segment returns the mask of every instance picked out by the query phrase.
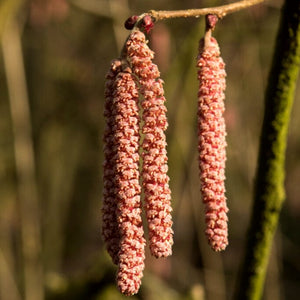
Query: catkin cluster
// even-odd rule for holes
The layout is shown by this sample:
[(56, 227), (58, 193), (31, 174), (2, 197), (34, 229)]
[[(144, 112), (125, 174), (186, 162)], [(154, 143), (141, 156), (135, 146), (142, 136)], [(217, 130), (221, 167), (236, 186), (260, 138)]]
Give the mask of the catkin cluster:
[[(132, 295), (138, 292), (143, 274), (146, 243), (141, 214), (144, 208), (148, 226), (150, 253), (156, 257), (166, 257), (172, 254), (173, 236), (171, 212), (171, 195), (169, 183), (165, 132), (168, 126), (163, 85), (158, 68), (152, 61), (155, 53), (148, 47), (144, 32), (133, 28), (139, 17), (133, 15), (125, 23), (126, 29), (133, 29), (124, 46), (121, 59), (113, 60), (106, 78), (104, 116), (106, 123), (104, 138), (104, 173), (102, 232), (106, 247), (114, 263), (118, 265), (117, 282), (120, 291), (126, 295)], [(220, 56), (219, 43), (210, 35), (218, 19), (216, 15), (206, 15), (206, 33), (204, 38), (200, 40), (197, 62), (199, 86), (198, 95), (198, 139), (199, 163), (202, 199), (205, 206), (206, 235), (213, 250), (218, 251), (224, 250), (228, 244), (227, 209), (225, 191), (226, 131), (224, 118), (225, 80), (225, 64)], [(141, 22), (147, 33), (153, 26), (151, 16), (145, 16)], [(141, 196), (142, 190), (144, 194), (144, 205), (142, 205)], [(143, 166), (138, 166), (141, 160)]]
[[(170, 195), (167, 159), (165, 131), (167, 127), (166, 111), (163, 85), (157, 66), (152, 62), (153, 53), (147, 45), (145, 36), (140, 30), (134, 30), (127, 39), (122, 59), (113, 61), (106, 78), (104, 117), (106, 121), (106, 127), (104, 135), (104, 186), (102, 212), (102, 233), (107, 249), (114, 263), (118, 265), (117, 278), (117, 283), (121, 292), (126, 295), (131, 295), (138, 292), (143, 274), (145, 254), (145, 241), (141, 215), (142, 209), (140, 196), (142, 188), (145, 196), (144, 207), (148, 223), (150, 252), (156, 257), (165, 257), (172, 254), (173, 234), (172, 227)], [(140, 149), (140, 112), (141, 108), (143, 125), (142, 129), (143, 139), (141, 143), (142, 175), (139, 174)]]

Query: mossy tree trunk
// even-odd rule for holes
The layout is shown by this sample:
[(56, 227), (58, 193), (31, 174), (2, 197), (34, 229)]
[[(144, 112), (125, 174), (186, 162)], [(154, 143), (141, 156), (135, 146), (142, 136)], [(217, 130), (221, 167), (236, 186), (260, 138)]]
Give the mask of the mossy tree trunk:
[(300, 2), (296, 0), (286, 0), (283, 7), (280, 24), (276, 42), (274, 55), (267, 88), (265, 96), (265, 111), (261, 137), (257, 171), (255, 182), (254, 200), (253, 205), (245, 256), (241, 268), (241, 277), (236, 290), (235, 299), (252, 300), (261, 298), (262, 294), (268, 261), (274, 235), (277, 225), (280, 212), (285, 196), (284, 186), (285, 172), (285, 157), (288, 128), (300, 63)]

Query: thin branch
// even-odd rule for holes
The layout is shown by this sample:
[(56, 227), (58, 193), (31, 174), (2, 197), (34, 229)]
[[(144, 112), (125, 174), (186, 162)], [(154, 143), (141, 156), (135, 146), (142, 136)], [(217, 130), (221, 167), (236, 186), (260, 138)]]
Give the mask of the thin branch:
[(266, 1), (267, 0), (244, 0), (238, 2), (216, 7), (197, 9), (182, 10), (172, 11), (159, 11), (151, 10), (147, 13), (152, 16), (156, 21), (166, 19), (184, 17), (182, 18), (193, 17), (198, 17), (204, 15), (210, 14), (214, 14), (221, 18), (228, 14), (247, 8)]

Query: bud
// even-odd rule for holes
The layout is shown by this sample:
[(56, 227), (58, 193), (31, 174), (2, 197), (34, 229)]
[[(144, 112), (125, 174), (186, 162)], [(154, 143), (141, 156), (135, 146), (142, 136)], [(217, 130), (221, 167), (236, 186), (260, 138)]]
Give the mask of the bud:
[(208, 29), (214, 30), (215, 26), (218, 21), (219, 20), (217, 15), (212, 14), (208, 14), (207, 16), (206, 14), (206, 30), (210, 30)]
[(204, 38), (200, 41), (198, 61), (197, 60), (199, 86), (198, 97), (198, 121), (199, 161), (202, 197), (205, 207), (206, 235), (213, 250), (218, 251), (224, 250), (228, 243), (227, 215), (228, 209), (226, 204), (225, 189), (225, 166), (226, 154), (225, 150), (226, 144), (225, 138), (226, 134), (225, 123), (223, 115), (224, 111), (225, 85), (225, 65), (220, 55), (220, 51), (217, 42), (214, 38), (210, 37), (204, 44)]
[(125, 21), (124, 26), (125, 28), (129, 30), (133, 29), (134, 26), (138, 18), (138, 16), (134, 15), (130, 17)]
[(152, 16), (147, 15), (145, 16), (144, 16), (141, 22), (141, 26), (144, 30), (145, 28), (146, 33), (148, 34), (154, 26), (154, 23), (151, 17)]

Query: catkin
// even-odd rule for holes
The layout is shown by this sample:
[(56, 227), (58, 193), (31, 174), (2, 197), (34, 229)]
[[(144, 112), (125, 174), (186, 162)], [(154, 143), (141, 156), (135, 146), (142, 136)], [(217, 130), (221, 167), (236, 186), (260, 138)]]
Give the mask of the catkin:
[(141, 105), (143, 109), (142, 117), (144, 122), (142, 130), (144, 137), (142, 144), (142, 156), (143, 160), (142, 173), (142, 177), (145, 200), (145, 210), (148, 223), (150, 247), (151, 254), (157, 257), (165, 257), (172, 254), (173, 236), (171, 212), (171, 194), (169, 186), (169, 182), (167, 160), (166, 142), (165, 131), (168, 125), (166, 115), (165, 99), (163, 85), (163, 81), (159, 78), (160, 74), (156, 65), (152, 62), (153, 56), (153, 52), (147, 45), (145, 35), (139, 31), (133, 31), (129, 37), (126, 44), (127, 52), (127, 58), (131, 65), (133, 71), (136, 76), (142, 98)]
[(102, 234), (106, 248), (114, 263), (118, 264), (119, 243), (120, 239), (116, 214), (117, 204), (117, 193), (118, 191), (115, 180), (116, 175), (115, 171), (115, 167), (117, 155), (117, 149), (115, 143), (115, 119), (112, 112), (114, 93), (114, 83), (118, 74), (121, 70), (121, 61), (117, 59), (112, 61), (110, 68), (106, 76), (105, 95), (104, 115), (106, 126), (104, 132), (104, 139), (103, 137), (104, 146), (103, 181), (103, 193), (102, 216)]
[(115, 121), (115, 140), (114, 145), (117, 150), (115, 163), (115, 182), (117, 190), (117, 208), (116, 213), (120, 238), (118, 257), (118, 262), (117, 283), (121, 292), (126, 295), (131, 295), (138, 292), (143, 274), (145, 254), (145, 242), (141, 214), (141, 203), (140, 198), (141, 188), (139, 182), (139, 125), (139, 118), (138, 103), (139, 95), (131, 70), (127, 67), (124, 71), (119, 73), (114, 83), (114, 92), (112, 114)]
[(149, 232), (150, 252), (156, 257), (165, 257), (172, 254), (173, 236), (171, 212), (171, 194), (169, 184), (165, 131), (168, 125), (167, 120), (163, 84), (157, 66), (152, 62), (153, 53), (148, 47), (144, 34), (138, 30), (134, 30), (127, 40), (122, 55), (122, 60), (114, 60), (106, 77), (105, 101), (104, 114), (106, 125), (104, 136), (104, 179), (102, 232), (107, 249), (114, 263), (118, 265), (117, 278), (117, 284), (120, 291), (124, 294), (129, 296), (138, 292), (143, 274), (145, 254), (145, 241), (141, 215), (142, 211), (140, 196), (141, 192), (139, 168), (140, 122), (140, 107), (143, 123), (142, 131), (143, 135), (141, 158), (143, 162), (142, 169), (142, 182), (145, 198), (145, 209)]
[(209, 243), (213, 250), (218, 251), (224, 250), (228, 243), (227, 215), (228, 209), (226, 204), (225, 187), (224, 181), (225, 179), (226, 143), (225, 138), (226, 134), (225, 123), (223, 115), (224, 111), (224, 101), (225, 97), (224, 93), (226, 85), (225, 80), (226, 75), (224, 62), (220, 56), (220, 50), (217, 42), (212, 36), (207, 39), (201, 39), (199, 47), (199, 53), (197, 61), (199, 86), (198, 97), (198, 138), (199, 162), (201, 185), (202, 198), (205, 205), (205, 211), (206, 233)]

